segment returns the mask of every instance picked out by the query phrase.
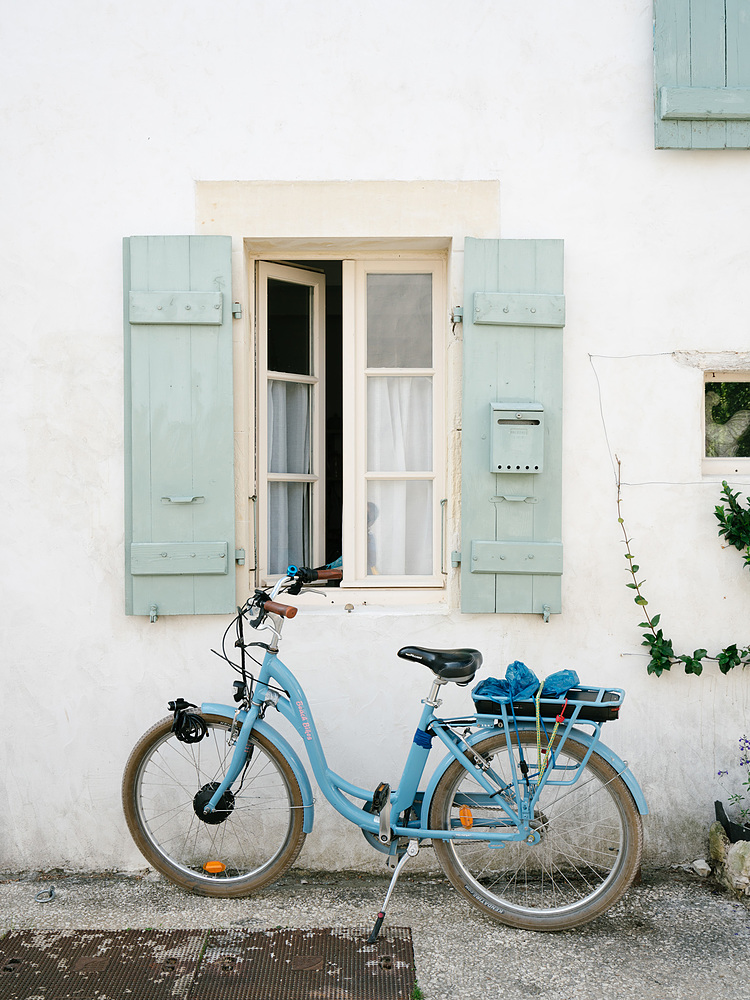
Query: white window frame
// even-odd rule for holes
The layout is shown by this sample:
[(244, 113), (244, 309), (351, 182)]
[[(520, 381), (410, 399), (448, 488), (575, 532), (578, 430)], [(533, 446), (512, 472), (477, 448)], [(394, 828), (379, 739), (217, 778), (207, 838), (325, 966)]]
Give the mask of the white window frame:
[[(441, 537), (443, 530), (440, 501), (444, 494), (445, 442), (444, 403), (445, 387), (445, 260), (419, 256), (409, 257), (402, 254), (390, 259), (344, 261), (342, 278), (344, 330), (354, 330), (354, 338), (343, 337), (343, 412), (354, 417), (344, 421), (343, 455), (355, 457), (344, 464), (344, 527), (343, 540), (344, 587), (380, 589), (398, 587), (444, 587), (445, 578), (441, 571)], [(367, 377), (381, 375), (431, 376), (433, 383), (433, 419), (432, 468), (431, 473), (418, 472), (393, 475), (367, 472)], [(374, 480), (428, 480), (432, 480), (432, 539), (433, 573), (423, 576), (375, 576), (367, 574), (367, 483)], [(367, 305), (366, 298), (367, 276), (372, 273), (429, 273), (432, 277), (432, 364), (431, 368), (390, 369), (367, 369)], [(348, 524), (353, 530), (345, 531)]]
[(709, 382), (745, 382), (750, 383), (750, 371), (732, 371), (704, 370), (701, 425), (702, 431), (702, 473), (707, 476), (711, 475), (722, 476), (738, 474), (743, 475), (750, 475), (750, 457), (710, 457), (705, 454), (706, 444), (705, 393), (705, 385)]
[[(345, 576), (339, 589), (326, 588), (325, 596), (333, 605), (361, 599), (361, 603), (399, 604), (407, 597), (409, 603), (427, 603), (444, 599), (447, 573), (443, 564), (445, 547), (445, 469), (447, 460), (445, 395), (447, 362), (446, 345), (448, 248), (402, 251), (352, 249), (353, 240), (330, 240), (323, 251), (313, 242), (296, 239), (246, 254), (247, 278), (256, 305), (254, 358), (248, 377), (257, 384), (257, 391), (248, 395), (253, 400), (257, 462), (255, 501), (257, 580), (262, 586), (274, 579), (265, 572), (268, 545), (267, 510), (261, 469), (267, 469), (267, 397), (261, 398), (261, 380), (255, 374), (265, 370), (264, 346), (261, 335), (260, 309), (265, 307), (260, 290), (259, 267), (291, 260), (340, 260), (342, 264), (342, 293), (343, 441), (344, 467), (342, 533), (342, 557)], [(433, 366), (429, 369), (410, 369), (408, 374), (429, 374), (433, 379), (433, 497), (433, 573), (422, 576), (368, 576), (366, 570), (366, 370), (364, 366), (366, 327), (366, 274), (375, 271), (382, 273), (432, 273), (433, 335)], [(427, 479), (427, 475), (413, 474), (414, 479)], [(409, 479), (411, 474), (406, 473), (396, 478)]]
[[(325, 290), (324, 277), (296, 267), (263, 260), (257, 263), (257, 309), (256, 368), (257, 375), (256, 420), (257, 491), (259, 516), (257, 528), (259, 578), (264, 584), (278, 579), (278, 574), (270, 574), (267, 564), (269, 540), (268, 521), (268, 487), (274, 481), (309, 483), (311, 487), (312, 561), (317, 566), (322, 562), (325, 519), (325, 493), (323, 476), (325, 465), (325, 438), (323, 421), (318, 415), (324, 410), (325, 390)], [(313, 291), (312, 318), (314, 332), (311, 344), (311, 376), (269, 371), (267, 344), (267, 283), (269, 278), (311, 287)], [(268, 472), (268, 382), (274, 380), (311, 385), (311, 470), (310, 474), (274, 473)]]

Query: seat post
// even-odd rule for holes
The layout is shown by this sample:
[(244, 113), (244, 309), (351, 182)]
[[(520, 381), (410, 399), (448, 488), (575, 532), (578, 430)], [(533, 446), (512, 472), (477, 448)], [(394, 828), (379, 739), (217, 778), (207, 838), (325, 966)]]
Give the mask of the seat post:
[(439, 688), (447, 682), (437, 677), (436, 677), (433, 682), (428, 698), (424, 699), (422, 703), (428, 705), (433, 708), (437, 708), (442, 704), (442, 700), (438, 698)]

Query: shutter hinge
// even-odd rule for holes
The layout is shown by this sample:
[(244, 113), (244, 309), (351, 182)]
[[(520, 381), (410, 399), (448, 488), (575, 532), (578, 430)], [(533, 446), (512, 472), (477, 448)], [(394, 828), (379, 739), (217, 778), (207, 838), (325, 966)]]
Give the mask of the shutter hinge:
[(235, 560), (238, 565), (245, 565), (245, 549), (235, 549)]
[(454, 568), (458, 567), (461, 563), (461, 551), (451, 551), (451, 566)]
[(232, 306), (232, 314), (234, 319), (238, 319), (242, 318), (242, 307), (240, 302), (234, 302)]
[(454, 330), (456, 325), (463, 323), (463, 306), (454, 306), (452, 310), (451, 316), (451, 320)]
[(156, 604), (152, 604), (150, 607), (150, 623), (155, 623), (158, 618), (158, 609)]

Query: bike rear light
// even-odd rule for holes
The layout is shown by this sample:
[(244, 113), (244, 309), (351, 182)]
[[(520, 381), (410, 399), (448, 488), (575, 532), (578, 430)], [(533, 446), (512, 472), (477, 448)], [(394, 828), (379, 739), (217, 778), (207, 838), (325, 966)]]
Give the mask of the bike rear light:
[(469, 806), (464, 804), (460, 808), (459, 815), (462, 826), (466, 829), (471, 829), (473, 826), (473, 815)]
[(218, 861), (207, 861), (203, 867), (206, 872), (210, 874), (220, 874), (226, 871), (226, 865)]

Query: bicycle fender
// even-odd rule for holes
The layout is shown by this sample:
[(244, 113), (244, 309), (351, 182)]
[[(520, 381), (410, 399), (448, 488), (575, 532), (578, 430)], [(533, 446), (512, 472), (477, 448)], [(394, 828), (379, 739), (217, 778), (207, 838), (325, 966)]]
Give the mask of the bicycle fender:
[[(290, 766), (299, 785), (303, 801), (303, 832), (307, 834), (312, 831), (314, 820), (314, 799), (310, 782), (306, 771), (295, 751), (284, 737), (263, 720), (256, 720), (253, 729), (265, 737), (286, 759)], [(227, 705), (212, 703), (203, 703), (200, 710), (205, 714), (217, 715), (226, 718), (230, 721), (234, 719), (236, 709)], [(240, 722), (244, 719), (246, 713), (240, 712)]]
[[(578, 729), (572, 729), (569, 736), (589, 747), (595, 745), (595, 750), (620, 776), (630, 792), (641, 815), (647, 815), (649, 811), (642, 789), (625, 762), (608, 747), (588, 734)], [(450, 754), (446, 754), (436, 768), (425, 791), (422, 804), (421, 817), (423, 825), (427, 825), (433, 795), (438, 782), (455, 758)], [(466, 737), (466, 742), (471, 746), (499, 732), (497, 727), (485, 727)], [(535, 727), (519, 725), (519, 729), (533, 729)]]

